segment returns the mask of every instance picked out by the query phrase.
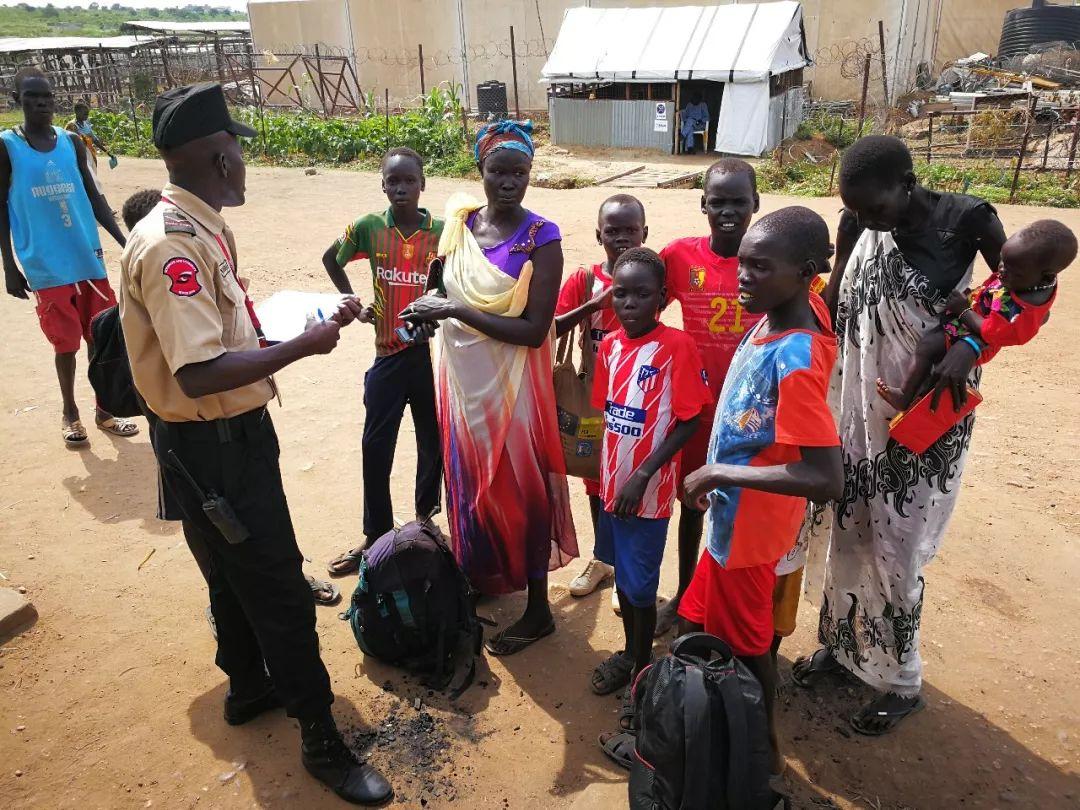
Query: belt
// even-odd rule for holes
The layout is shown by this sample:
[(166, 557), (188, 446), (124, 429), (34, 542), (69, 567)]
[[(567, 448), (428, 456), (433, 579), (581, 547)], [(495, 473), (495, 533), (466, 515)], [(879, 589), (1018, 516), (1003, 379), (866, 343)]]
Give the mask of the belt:
[(265, 405), (258, 408), (233, 417), (214, 420), (178, 422), (161, 422), (175, 438), (199, 441), (216, 441), (220, 444), (226, 444), (244, 437), (253, 437), (261, 433), (264, 423), (269, 421), (269, 415)]

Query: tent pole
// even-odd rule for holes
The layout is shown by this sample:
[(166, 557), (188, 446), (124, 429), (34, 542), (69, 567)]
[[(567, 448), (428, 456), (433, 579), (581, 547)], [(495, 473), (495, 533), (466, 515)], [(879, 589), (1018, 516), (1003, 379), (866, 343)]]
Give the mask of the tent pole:
[(462, 71), (463, 97), (465, 110), (471, 109), (472, 105), (471, 100), (470, 81), (468, 59), (468, 50), (465, 15), (463, 0), (457, 0), (456, 5), (459, 29), (459, 42), (462, 58)]
[(519, 100), (518, 77), (516, 58), (516, 48), (514, 26), (510, 25), (510, 44), (515, 110), (516, 120), (521, 120), (521, 112)]
[[(679, 113), (681, 109), (681, 83), (676, 79), (675, 86), (675, 109), (672, 118), (673, 125), (681, 121)], [(673, 141), (673, 154), (680, 154), (681, 150), (679, 138), (680, 134), (676, 125), (672, 127), (674, 136)]]
[[(356, 52), (354, 34), (353, 22), (351, 14), (351, 0), (342, 0), (345, 10), (346, 21), (349, 33), (349, 45), (352, 71), (355, 79), (356, 67)], [(354, 89), (359, 93), (360, 91), (358, 80)]]

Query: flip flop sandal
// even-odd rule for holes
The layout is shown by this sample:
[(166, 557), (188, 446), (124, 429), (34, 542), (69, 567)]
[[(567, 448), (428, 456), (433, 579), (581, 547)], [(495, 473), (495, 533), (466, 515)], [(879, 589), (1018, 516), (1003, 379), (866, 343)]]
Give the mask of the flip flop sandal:
[(96, 421), (97, 427), (103, 431), (119, 437), (128, 438), (139, 434), (139, 427), (135, 422), (129, 419), (117, 417), (110, 417), (106, 420)]
[(88, 435), (85, 427), (80, 420), (76, 420), (62, 424), (61, 430), (64, 441), (68, 446), (76, 446), (84, 444), (88, 441)]
[(331, 577), (340, 577), (349, 575), (355, 573), (359, 570), (362, 553), (362, 549), (355, 549), (344, 553), (333, 559), (327, 565), (327, 571)]
[[(316, 604), (326, 606), (332, 606), (337, 604), (341, 599), (341, 594), (338, 588), (331, 583), (319, 580), (313, 577), (305, 575), (314, 597)], [(328, 593), (330, 596), (320, 596), (321, 593)]]
[(488, 653), (497, 656), (508, 656), (518, 653), (537, 641), (555, 632), (555, 625), (553, 621), (536, 636), (529, 637), (515, 636), (508, 635), (506, 631), (497, 634), (487, 641), (484, 646)]
[[(791, 681), (801, 688), (807, 689), (812, 687), (814, 682), (821, 676), (844, 669), (829, 653), (827, 648), (820, 648), (809, 656), (801, 656), (793, 663), (791, 671)], [(804, 674), (799, 675), (800, 669), (805, 669)]]
[[(907, 707), (891, 711), (869, 711), (870, 707), (868, 706), (849, 718), (849, 723), (856, 732), (865, 736), (881, 736), (891, 731), (905, 718), (920, 711), (926, 707), (926, 702), (920, 694), (914, 703)], [(861, 724), (868, 720), (884, 720), (885, 724), (879, 729), (870, 728)]]
[(603, 661), (595, 668), (591, 680), (591, 688), (595, 695), (609, 695), (625, 687), (629, 684), (634, 664), (632, 658), (623, 651), (619, 651)]
[(618, 732), (605, 732), (599, 736), (598, 741), (604, 754), (625, 770), (631, 770), (636, 743), (636, 737), (634, 733), (625, 731)]

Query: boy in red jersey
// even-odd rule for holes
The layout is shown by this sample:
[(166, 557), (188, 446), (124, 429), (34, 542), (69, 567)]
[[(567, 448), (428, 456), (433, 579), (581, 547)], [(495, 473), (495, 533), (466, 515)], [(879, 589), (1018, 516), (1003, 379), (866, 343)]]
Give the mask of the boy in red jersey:
[[(612, 284), (611, 273), (617, 259), (628, 249), (640, 247), (647, 238), (648, 231), (643, 204), (632, 195), (618, 194), (609, 198), (600, 206), (596, 234), (597, 243), (605, 249), (606, 260), (589, 268), (581, 267), (570, 276), (561, 288), (555, 312), (556, 334), (561, 337), (587, 319), (593, 356), (586, 361), (586, 383), (592, 384), (595, 355), (606, 335), (621, 328), (618, 319), (610, 304)], [(570, 581), (569, 592), (576, 597), (588, 595), (615, 574), (613, 568), (594, 555), (581, 574)], [(602, 504), (599, 481), (585, 480), (585, 487), (589, 500), (595, 539)], [(613, 605), (618, 613), (617, 591), (613, 591)]]
[(421, 327), (406, 340), (401, 336), (404, 323), (397, 314), (427, 291), (429, 263), (435, 258), (443, 223), (417, 204), (425, 185), (422, 157), (411, 149), (403, 147), (388, 150), (382, 161), (382, 188), (391, 205), (385, 212), (365, 215), (352, 224), (326, 251), (322, 260), (328, 275), (341, 293), (354, 294), (344, 268), (349, 261), (369, 259), (374, 287), (374, 302), (366, 308), (361, 320), (374, 324), (376, 332), (376, 360), (365, 376), (364, 402), (366, 414), (362, 444), (363, 460), (364, 544), (341, 555), (327, 564), (330, 575), (341, 576), (357, 571), (362, 549), (395, 526), (389, 484), (399, 428), (406, 403), (411, 409), (416, 435), (418, 457), (415, 496), (415, 515), (423, 518), (439, 510), (442, 463), (439, 431), (436, 417), (433, 375), (427, 341), (431, 327)]
[[(733, 354), (747, 330), (755, 324), (760, 316), (746, 311), (738, 300), (738, 249), (752, 217), (759, 209), (755, 170), (751, 165), (740, 159), (726, 158), (711, 165), (705, 175), (700, 207), (709, 224), (710, 235), (675, 240), (660, 252), (666, 267), (669, 296), (681, 303), (684, 330), (692, 337), (701, 351), (714, 401), (719, 397)], [(670, 631), (676, 621), (679, 602), (694, 573), (704, 522), (704, 514), (683, 503), (680, 509), (678, 537), (679, 583), (675, 597), (660, 609), (656, 630), (658, 637)], [(712, 408), (703, 413), (698, 431), (683, 450), (683, 475), (704, 465), (713, 416)]]
[(843, 472), (837, 429), (825, 398), (837, 348), (825, 302), (809, 290), (812, 279), (827, 269), (831, 251), (828, 228), (820, 216), (805, 207), (789, 207), (763, 217), (746, 234), (739, 249), (739, 301), (747, 312), (766, 316), (754, 326), (733, 357), (712, 429), (706, 465), (686, 475), (684, 501), (708, 512), (707, 546), (680, 606), (680, 633), (703, 630), (724, 640), (761, 682), (769, 722), (774, 774), (783, 771), (774, 722), (776, 671), (771, 649), (774, 639), (774, 593), (777, 561), (793, 547), (809, 498), (819, 504), (842, 496)]
[(646, 248), (633, 248), (622, 254), (614, 265), (612, 305), (622, 327), (605, 338), (598, 354), (592, 397), (594, 406), (605, 411), (601, 482), (603, 509), (599, 517), (595, 554), (603, 562), (614, 566), (625, 636), (625, 648), (600, 664), (592, 675), (592, 689), (599, 694), (614, 692), (650, 663), (656, 614), (656, 594), (669, 521), (679, 482), (679, 452), (697, 428), (700, 414), (712, 401), (694, 340), (681, 331), (659, 324), (658, 317), (664, 301), (664, 265), (657, 254)]

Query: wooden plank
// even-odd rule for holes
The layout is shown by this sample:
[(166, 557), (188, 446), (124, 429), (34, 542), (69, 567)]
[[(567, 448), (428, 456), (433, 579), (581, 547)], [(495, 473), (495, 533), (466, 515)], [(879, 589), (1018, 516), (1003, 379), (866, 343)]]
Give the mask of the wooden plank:
[(602, 185), (610, 182), (642, 171), (647, 167), (643, 164), (633, 168), (605, 177), (599, 180), (595, 181), (594, 185)]
[(672, 188), (687, 187), (684, 184), (695, 180), (701, 176), (704, 169), (692, 172), (686, 173), (670, 179), (661, 181), (657, 183), (657, 188)]

